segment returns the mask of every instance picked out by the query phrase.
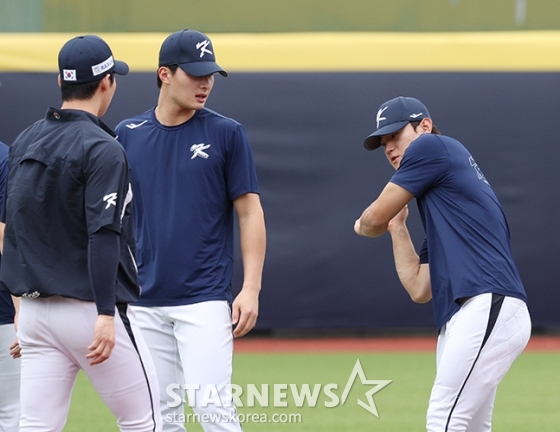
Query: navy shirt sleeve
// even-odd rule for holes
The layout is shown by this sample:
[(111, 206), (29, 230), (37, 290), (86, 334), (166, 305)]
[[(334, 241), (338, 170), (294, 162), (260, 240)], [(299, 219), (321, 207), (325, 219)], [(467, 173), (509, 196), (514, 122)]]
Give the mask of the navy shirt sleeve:
[(444, 181), (445, 177), (449, 171), (449, 155), (444, 145), (440, 140), (438, 136), (434, 134), (424, 134), (413, 141), (405, 152), (399, 168), (392, 177), (391, 181), (407, 190), (417, 198), (423, 195), (430, 189)]

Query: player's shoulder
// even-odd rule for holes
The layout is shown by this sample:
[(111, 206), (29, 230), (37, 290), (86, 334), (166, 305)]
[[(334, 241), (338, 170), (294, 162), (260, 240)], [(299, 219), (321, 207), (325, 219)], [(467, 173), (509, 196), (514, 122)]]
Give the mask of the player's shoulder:
[(412, 142), (409, 147), (409, 153), (428, 154), (434, 156), (440, 153), (448, 153), (450, 148), (461, 144), (457, 140), (448, 136), (439, 134), (426, 133), (421, 135)]
[(221, 125), (232, 127), (232, 128), (243, 127), (241, 123), (234, 119), (230, 117), (228, 117), (213, 110), (206, 107), (199, 111), (198, 115), (199, 119), (214, 122)]

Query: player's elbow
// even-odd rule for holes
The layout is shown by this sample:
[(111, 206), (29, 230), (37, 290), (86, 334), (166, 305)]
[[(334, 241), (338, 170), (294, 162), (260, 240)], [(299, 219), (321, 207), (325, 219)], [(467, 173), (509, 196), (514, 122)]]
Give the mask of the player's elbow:
[(419, 304), (424, 304), (430, 301), (431, 300), (431, 296), (423, 295), (412, 295), (410, 296), (413, 302)]
[(360, 220), (360, 227), (363, 235), (370, 237), (376, 237), (381, 235), (387, 230), (388, 222), (378, 217), (374, 214), (369, 214), (361, 217)]
[(424, 287), (421, 289), (413, 290), (409, 290), (409, 294), (411, 299), (414, 303), (420, 304), (424, 304), (430, 301), (432, 297), (431, 290), (431, 289)]

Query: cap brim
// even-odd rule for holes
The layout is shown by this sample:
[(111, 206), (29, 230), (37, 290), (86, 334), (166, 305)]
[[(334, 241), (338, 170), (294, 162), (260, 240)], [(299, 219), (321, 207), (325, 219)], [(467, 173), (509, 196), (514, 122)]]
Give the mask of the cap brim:
[(410, 121), (402, 121), (385, 126), (379, 129), (367, 137), (364, 142), (364, 147), (368, 150), (375, 150), (381, 146), (381, 137), (385, 135), (393, 133), (401, 129), (407, 125)]
[(114, 60), (115, 65), (114, 68), (114, 73), (121, 75), (125, 75), (129, 73), (129, 67), (126, 63), (122, 61)]
[(214, 74), (215, 73), (219, 73), (225, 77), (228, 75), (217, 63), (209, 61), (205, 61), (206, 62), (184, 63), (178, 65), (181, 69), (191, 76), (200, 77)]

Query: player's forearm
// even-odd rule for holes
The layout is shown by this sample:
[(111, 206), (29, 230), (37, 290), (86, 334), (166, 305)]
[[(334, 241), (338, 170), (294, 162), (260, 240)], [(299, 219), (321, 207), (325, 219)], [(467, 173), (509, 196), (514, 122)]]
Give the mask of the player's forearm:
[(240, 218), (239, 222), (240, 226), (240, 242), (244, 276), (243, 289), (247, 289), (258, 293), (261, 289), (263, 268), (266, 251), (266, 233), (263, 212), (254, 212), (256, 213)]
[(401, 283), (410, 296), (413, 301), (417, 303), (425, 303), (431, 299), (431, 290), (428, 267), (422, 265), (416, 252), (407, 228), (405, 224), (401, 224), (392, 228), (390, 232), (392, 240), (394, 257), (397, 274)]
[(386, 232), (390, 218), (386, 216), (380, 209), (376, 201), (363, 211), (363, 212), (359, 219), (355, 223), (354, 229), (356, 234), (361, 236), (374, 238), (379, 236)]
[(116, 232), (102, 228), (89, 237), (88, 254), (88, 266), (90, 281), (94, 299), (97, 309), (99, 315), (104, 315), (113, 316), (115, 312), (116, 296), (116, 281), (118, 269), (120, 252), (120, 241), (119, 236)]

